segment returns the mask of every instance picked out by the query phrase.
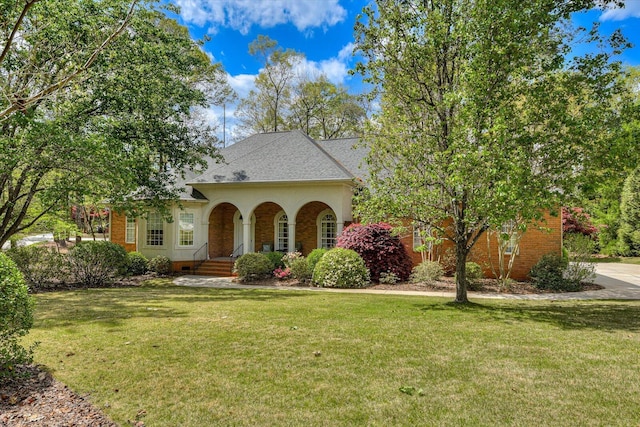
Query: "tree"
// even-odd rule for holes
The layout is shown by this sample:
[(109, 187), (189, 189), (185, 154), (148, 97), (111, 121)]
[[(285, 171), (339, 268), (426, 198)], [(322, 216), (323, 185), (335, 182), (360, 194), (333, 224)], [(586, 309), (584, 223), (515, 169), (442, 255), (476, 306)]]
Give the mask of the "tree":
[(627, 178), (624, 183), (624, 186), (622, 191), (620, 208), (621, 214), (621, 223), (618, 231), (619, 235), (619, 249), (620, 253), (627, 256), (631, 255), (635, 256), (640, 255), (640, 168), (636, 168)]
[(246, 133), (269, 132), (276, 132), (284, 129), (284, 117), (287, 106), (287, 101), (290, 97), (292, 81), (295, 75), (295, 67), (304, 55), (291, 49), (283, 50), (276, 41), (266, 36), (260, 35), (249, 46), (249, 53), (257, 58), (262, 63), (262, 68), (255, 81), (256, 89), (250, 91), (247, 97), (241, 101), (238, 107), (237, 114), (240, 120), (240, 126)]
[[(512, 0), (378, 0), (374, 5), (366, 7), (356, 26), (357, 43), (364, 59), (356, 68), (376, 89), (371, 96), (379, 96), (380, 111), (368, 125), (365, 139), (371, 149), (368, 161), (370, 166), (369, 197), (358, 209), (363, 218), (375, 221), (388, 217), (407, 218), (437, 229), (441, 235), (454, 243), (456, 255), (456, 302), (467, 302), (465, 263), (469, 253), (483, 233), (519, 216), (526, 222), (541, 220), (543, 209), (556, 209), (563, 195), (572, 192), (581, 178), (580, 171), (606, 135), (602, 131), (610, 122), (609, 107), (620, 65), (609, 60), (627, 42), (616, 32), (608, 42), (613, 49), (567, 60), (572, 34), (564, 31), (570, 23), (570, 14), (594, 6), (594, 1), (571, 1), (523, 2)], [(588, 41), (605, 43), (595, 27), (587, 35)]]
[(216, 156), (214, 130), (194, 120), (194, 112), (218, 101), (227, 88), (220, 65), (211, 63), (198, 44), (191, 39), (186, 29), (167, 17), (150, 2), (121, 0), (67, 1), (56, 0), (3, 2), (0, 35), (3, 39), (3, 51), (0, 57), (0, 85), (5, 95), (0, 103), (0, 184), (0, 246), (13, 235), (31, 226), (49, 212), (69, 206), (71, 202), (88, 197), (100, 200), (109, 199), (119, 207), (133, 209), (133, 201), (144, 199), (149, 206), (161, 208), (178, 195), (173, 185), (184, 169), (197, 167), (205, 156)]

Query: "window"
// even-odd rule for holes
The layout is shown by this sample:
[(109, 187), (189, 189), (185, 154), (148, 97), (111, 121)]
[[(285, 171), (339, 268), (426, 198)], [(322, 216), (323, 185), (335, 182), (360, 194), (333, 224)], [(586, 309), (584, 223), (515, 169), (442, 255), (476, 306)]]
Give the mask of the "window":
[(126, 243), (130, 244), (135, 243), (136, 233), (136, 223), (135, 218), (132, 218), (127, 216), (126, 219), (126, 228), (125, 243)]
[(276, 242), (276, 250), (286, 252), (288, 252), (288, 240), (289, 236), (288, 229), (288, 218), (285, 213), (281, 213), (276, 216), (276, 234), (275, 238)]
[(163, 246), (163, 220), (161, 215), (157, 212), (153, 212), (148, 215), (146, 229), (146, 244), (149, 246)]
[(509, 255), (513, 254), (514, 249), (517, 243), (517, 227), (516, 229), (517, 224), (513, 219), (501, 225), (501, 234), (508, 235), (509, 242), (505, 250), (505, 255)]
[(178, 242), (179, 246), (193, 246), (194, 242), (194, 213), (181, 212), (179, 215), (179, 229)]
[(424, 244), (424, 242), (421, 235), (421, 229), (418, 227), (414, 226), (413, 231), (413, 250), (417, 252), (420, 251), (420, 247)]
[(318, 228), (319, 232), (318, 241), (318, 247), (328, 249), (332, 248), (335, 246), (337, 231), (337, 223), (336, 218), (332, 211), (328, 210), (320, 213), (318, 221)]
[(432, 234), (432, 230), (431, 226), (425, 225), (414, 225), (413, 230), (413, 251), (420, 252), (424, 251), (430, 254), (433, 251), (434, 237)]

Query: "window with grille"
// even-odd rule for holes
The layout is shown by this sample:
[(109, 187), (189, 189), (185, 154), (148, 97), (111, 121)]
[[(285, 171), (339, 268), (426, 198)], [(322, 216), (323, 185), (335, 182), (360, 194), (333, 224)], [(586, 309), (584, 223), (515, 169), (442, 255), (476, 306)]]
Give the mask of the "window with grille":
[(288, 252), (288, 241), (289, 237), (288, 228), (288, 219), (286, 214), (282, 213), (277, 219), (276, 245), (276, 250), (284, 252)]
[(515, 220), (511, 220), (507, 222), (502, 224), (501, 231), (502, 234), (507, 234), (509, 237), (509, 243), (504, 253), (507, 255), (512, 255), (517, 242), (517, 238), (516, 231), (517, 233), (516, 227), (517, 225)]
[(149, 246), (163, 246), (163, 233), (164, 233), (162, 216), (158, 212), (154, 212), (149, 214), (147, 219), (146, 234), (146, 244)]
[(337, 230), (337, 226), (336, 217), (331, 213), (325, 213), (327, 214), (322, 214), (320, 222), (320, 243), (319, 247), (329, 249), (334, 247), (335, 245)]
[(135, 243), (135, 234), (135, 229), (136, 223), (135, 218), (127, 217), (126, 218), (126, 228), (125, 243), (127, 243), (131, 244)]
[(181, 212), (179, 215), (179, 231), (178, 240), (179, 246), (193, 246), (194, 242), (194, 213)]

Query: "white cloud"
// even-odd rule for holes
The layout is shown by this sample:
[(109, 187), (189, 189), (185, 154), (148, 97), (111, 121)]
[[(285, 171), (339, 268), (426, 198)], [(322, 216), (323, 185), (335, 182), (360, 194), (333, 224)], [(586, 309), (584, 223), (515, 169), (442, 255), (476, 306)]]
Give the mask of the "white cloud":
[(228, 75), (227, 79), (230, 86), (234, 89), (237, 94), (238, 98), (243, 98), (247, 96), (250, 90), (254, 89), (255, 85), (255, 80), (258, 75), (246, 74), (240, 74), (234, 76)]
[(206, 25), (210, 26), (209, 33), (215, 33), (219, 27), (230, 27), (239, 31), (243, 34), (247, 34), (253, 25), (269, 28), (279, 24), (292, 23), (300, 31), (304, 31), (310, 28), (332, 26), (344, 20), (347, 14), (346, 10), (339, 4), (339, 0), (270, 0), (266, 1), (246, 0), (174, 0), (181, 9), (181, 16), (185, 21), (202, 27)]
[(607, 8), (604, 12), (600, 17), (600, 21), (606, 21), (610, 20), (615, 21), (623, 20), (629, 18), (640, 18), (640, 1), (636, 0), (625, 0), (625, 8), (615, 8), (611, 7)]

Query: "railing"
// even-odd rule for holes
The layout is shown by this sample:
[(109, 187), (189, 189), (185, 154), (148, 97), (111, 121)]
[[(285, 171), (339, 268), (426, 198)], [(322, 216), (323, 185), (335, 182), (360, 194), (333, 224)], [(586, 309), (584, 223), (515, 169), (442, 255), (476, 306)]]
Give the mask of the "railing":
[(208, 242), (206, 242), (194, 253), (193, 258), (193, 272), (195, 275), (195, 271), (208, 259)]
[(230, 258), (234, 258), (238, 256), (243, 250), (243, 244), (240, 244), (232, 253), (230, 256)]

